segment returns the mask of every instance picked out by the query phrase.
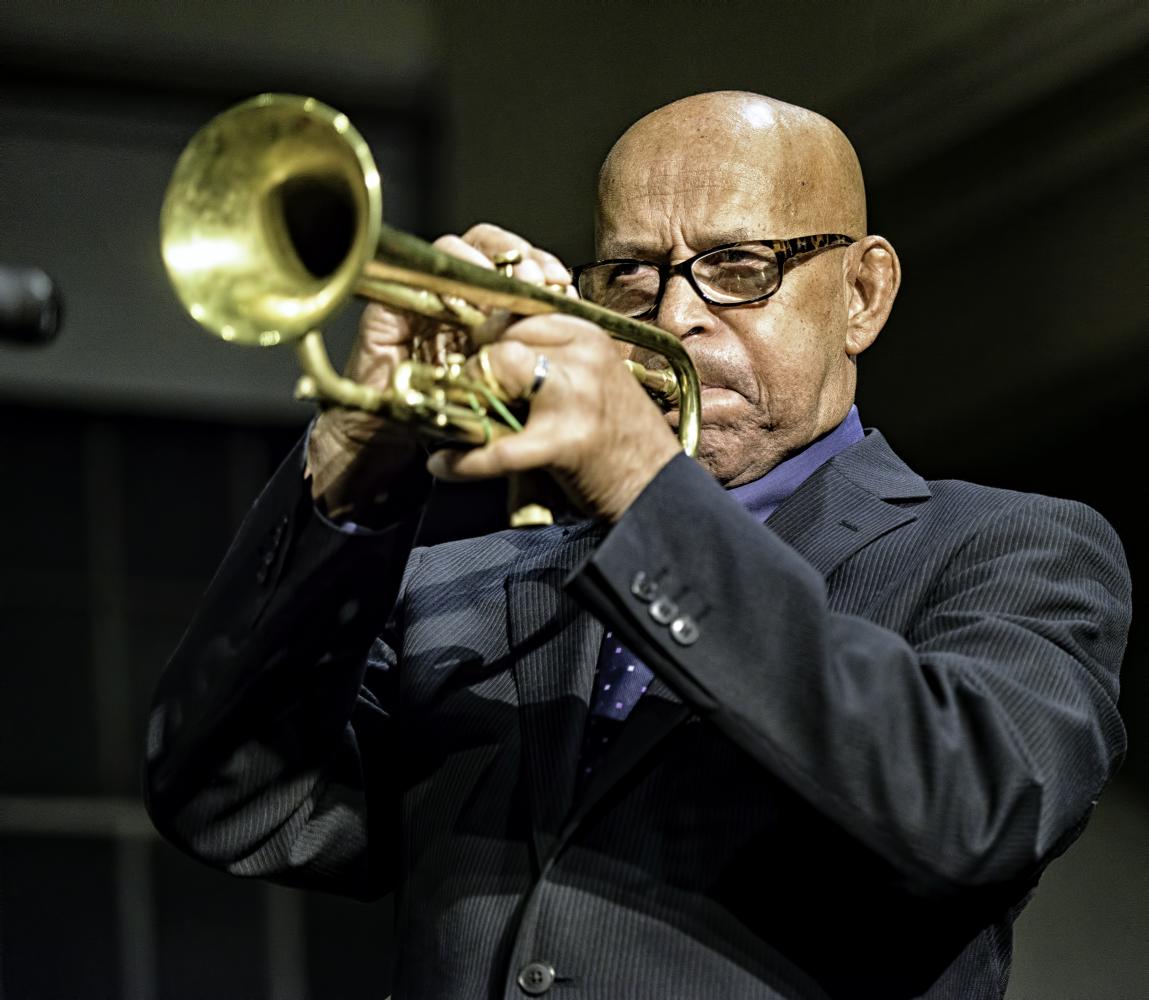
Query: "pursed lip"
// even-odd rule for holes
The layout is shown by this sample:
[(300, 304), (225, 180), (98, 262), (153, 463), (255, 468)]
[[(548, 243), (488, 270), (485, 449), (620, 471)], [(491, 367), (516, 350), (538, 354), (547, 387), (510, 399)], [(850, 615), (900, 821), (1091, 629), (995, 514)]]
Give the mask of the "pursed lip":
[[(742, 394), (728, 386), (700, 382), (700, 399), (701, 409), (700, 414), (705, 424), (707, 413), (713, 413), (716, 407), (720, 412), (725, 409), (724, 400), (728, 398), (741, 397)], [(665, 410), (665, 414), (673, 430), (678, 430), (680, 412), (677, 404)]]
[(719, 390), (745, 396), (745, 393), (735, 385), (731, 385), (731, 380), (713, 381), (700, 377), (700, 389), (704, 394), (715, 390)]
[(702, 391), (717, 389), (727, 390), (746, 397), (749, 386), (745, 384), (744, 373), (736, 369), (732, 370), (722, 357), (713, 357), (703, 345), (698, 345), (702, 350), (688, 351), (697, 373)]
[[(728, 372), (710, 369), (721, 369), (725, 368), (717, 358), (713, 361), (701, 352), (697, 355), (688, 351), (699, 380), (700, 392), (705, 393), (711, 390), (725, 390), (749, 399), (750, 397), (746, 391), (749, 387), (743, 384), (742, 389), (730, 383), (741, 381), (739, 372)], [(667, 369), (666, 362), (656, 356), (645, 358), (642, 362), (652, 368)], [(711, 381), (717, 375), (721, 381)], [(735, 375), (733, 379), (726, 377), (731, 374)]]

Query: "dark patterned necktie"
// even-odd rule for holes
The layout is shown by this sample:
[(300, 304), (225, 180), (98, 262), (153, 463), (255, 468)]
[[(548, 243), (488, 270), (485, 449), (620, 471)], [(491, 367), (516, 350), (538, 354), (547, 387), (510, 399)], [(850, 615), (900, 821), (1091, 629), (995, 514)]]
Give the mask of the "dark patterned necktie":
[(646, 691), (654, 673), (608, 630), (605, 634), (597, 665), (580, 761), (580, 783), (585, 781), (601, 763), (633, 707)]

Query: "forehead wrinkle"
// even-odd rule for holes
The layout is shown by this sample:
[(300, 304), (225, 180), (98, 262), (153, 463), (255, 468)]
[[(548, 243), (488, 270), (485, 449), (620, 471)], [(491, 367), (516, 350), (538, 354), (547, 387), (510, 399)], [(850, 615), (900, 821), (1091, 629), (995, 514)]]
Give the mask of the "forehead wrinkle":
[(707, 163), (699, 160), (669, 154), (653, 162), (635, 164), (635, 169), (617, 172), (604, 187), (601, 203), (606, 206), (611, 202), (626, 204), (647, 199), (669, 200), (680, 203), (685, 196), (716, 193), (722, 196), (739, 196), (752, 193), (752, 188), (763, 184), (766, 178), (760, 165), (738, 162)]
[(607, 199), (600, 214), (598, 250), (599, 256), (643, 256), (645, 260), (665, 257), (675, 251), (686, 255), (723, 244), (748, 240), (777, 238), (806, 234), (786, 207), (794, 202), (775, 187), (762, 172), (742, 164), (728, 164), (713, 171), (688, 169), (684, 174), (661, 169), (652, 177), (636, 177), (634, 185), (622, 183), (613, 196)]

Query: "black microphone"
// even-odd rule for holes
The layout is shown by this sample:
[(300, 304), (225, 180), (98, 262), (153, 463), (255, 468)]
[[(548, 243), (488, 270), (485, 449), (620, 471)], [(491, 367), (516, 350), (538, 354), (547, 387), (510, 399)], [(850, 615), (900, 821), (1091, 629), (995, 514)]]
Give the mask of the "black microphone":
[(25, 345), (43, 345), (52, 340), (58, 332), (61, 315), (61, 297), (52, 279), (41, 269), (0, 265), (0, 341)]

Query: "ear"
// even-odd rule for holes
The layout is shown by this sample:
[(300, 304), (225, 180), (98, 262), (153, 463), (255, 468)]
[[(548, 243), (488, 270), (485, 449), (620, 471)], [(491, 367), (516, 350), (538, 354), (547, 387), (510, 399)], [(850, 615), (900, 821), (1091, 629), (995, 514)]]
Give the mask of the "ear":
[(853, 262), (847, 273), (848, 287), (848, 310), (846, 340), (846, 354), (855, 358), (872, 344), (886, 323), (900, 284), (900, 263), (893, 247), (884, 237), (868, 235), (851, 247)]

